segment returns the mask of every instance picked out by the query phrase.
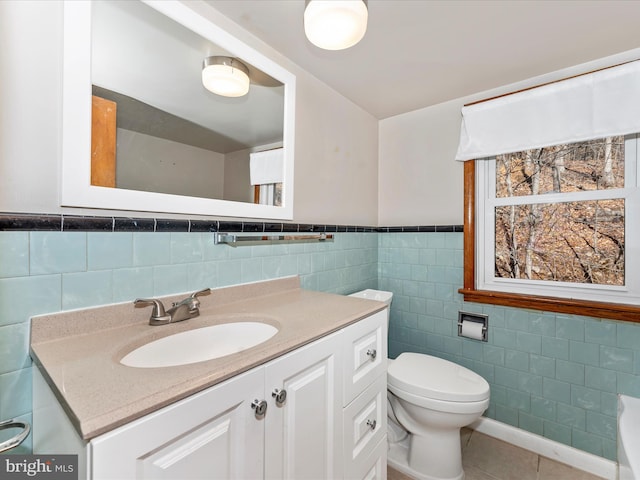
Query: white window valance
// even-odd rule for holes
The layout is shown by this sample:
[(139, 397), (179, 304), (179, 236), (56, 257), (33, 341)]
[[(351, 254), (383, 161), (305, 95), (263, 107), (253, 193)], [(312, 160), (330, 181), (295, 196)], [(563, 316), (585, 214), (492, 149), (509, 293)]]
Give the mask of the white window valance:
[(462, 108), (462, 121), (459, 145), (456, 160), (478, 159), (541, 147), (640, 132), (640, 60), (553, 83), (468, 106)]
[(284, 153), (283, 148), (276, 149), (253, 153), (250, 154), (250, 179), (251, 185), (261, 185), (279, 183), (283, 183), (284, 171)]

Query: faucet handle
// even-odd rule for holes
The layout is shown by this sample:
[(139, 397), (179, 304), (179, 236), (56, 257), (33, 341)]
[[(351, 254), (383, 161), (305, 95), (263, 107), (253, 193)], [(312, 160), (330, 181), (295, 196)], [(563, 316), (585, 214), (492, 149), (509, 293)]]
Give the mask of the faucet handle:
[(207, 295), (211, 293), (211, 288), (205, 288), (207, 289), (200, 290), (191, 294), (189, 298), (184, 301), (188, 301), (189, 308), (190, 312), (197, 312), (200, 305), (200, 301), (196, 298), (203, 295)]
[(156, 325), (163, 324), (171, 322), (171, 316), (166, 313), (164, 306), (160, 300), (154, 299), (137, 299), (133, 302), (135, 306), (146, 306), (153, 305), (153, 309), (151, 315), (149, 323), (152, 325)]
[(190, 297), (193, 299), (195, 299), (200, 296), (204, 295), (208, 295), (211, 293), (211, 289), (210, 288), (207, 288), (200, 290), (193, 293)]

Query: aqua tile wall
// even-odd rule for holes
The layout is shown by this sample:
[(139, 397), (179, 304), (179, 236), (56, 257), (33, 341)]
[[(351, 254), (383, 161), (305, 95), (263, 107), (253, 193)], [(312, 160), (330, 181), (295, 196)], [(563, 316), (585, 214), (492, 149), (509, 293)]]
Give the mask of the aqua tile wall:
[[(212, 235), (208, 233), (55, 232), (49, 231), (0, 231), (0, 420), (12, 418), (31, 421), (31, 362), (28, 352), (30, 316), (40, 314), (133, 300), (137, 297), (156, 296), (193, 291), (206, 287), (216, 287), (299, 274), (304, 288), (342, 294), (377, 286), (377, 233), (336, 233), (333, 242), (315, 243), (289, 243), (231, 247), (227, 245), (214, 245)], [(30, 437), (21, 447), (14, 449), (11, 453), (28, 453), (31, 449)]]
[[(462, 284), (462, 233), (390, 233), (379, 235), (378, 287), (394, 292), (390, 321), (390, 356), (394, 357), (404, 351), (421, 352), (449, 359), (472, 369), (487, 379), (491, 386), (491, 402), (486, 416), (611, 460), (616, 460), (616, 421), (618, 393), (640, 397), (640, 324), (466, 303), (457, 291)], [(457, 336), (457, 315), (459, 310), (489, 314), (489, 342), (485, 343)]]
[[(237, 247), (213, 244), (211, 233), (176, 233), (1, 231), (0, 236), (0, 419), (15, 418), (31, 421), (31, 361), (28, 355), (28, 320), (33, 315), (131, 300), (141, 296), (156, 296), (299, 274), (305, 288), (344, 294), (366, 288), (379, 288), (394, 292), (390, 324), (390, 354), (393, 358), (403, 351), (418, 351), (454, 360), (483, 375), (491, 383), (492, 401), (486, 416), (610, 459), (615, 459), (617, 392), (640, 397), (640, 324), (636, 324), (466, 303), (457, 292), (462, 282), (462, 233), (335, 233), (335, 242), (274, 244)], [(490, 327), (488, 344), (457, 337), (457, 315), (460, 310), (489, 314)], [(30, 452), (29, 440), (13, 453)]]

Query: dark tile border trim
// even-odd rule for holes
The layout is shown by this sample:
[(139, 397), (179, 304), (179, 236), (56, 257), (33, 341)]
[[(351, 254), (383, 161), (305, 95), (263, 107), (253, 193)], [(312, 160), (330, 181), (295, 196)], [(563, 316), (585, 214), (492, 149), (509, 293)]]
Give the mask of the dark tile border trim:
[(62, 215), (56, 215), (4, 214), (0, 214), (0, 230), (5, 231), (19, 231), (30, 230), (53, 231), (62, 231)]
[(0, 231), (53, 231), (86, 232), (224, 232), (289, 232), (302, 233), (325, 232), (329, 233), (348, 232), (396, 233), (437, 232), (463, 232), (463, 225), (411, 226), (377, 227), (345, 225), (320, 225), (310, 224), (201, 220), (119, 217), (87, 216), (55, 214), (0, 213)]
[(450, 232), (463, 233), (463, 225), (432, 225), (430, 226), (405, 226), (383, 227), (376, 228), (376, 231), (382, 233), (419, 233), (434, 232), (441, 233)]

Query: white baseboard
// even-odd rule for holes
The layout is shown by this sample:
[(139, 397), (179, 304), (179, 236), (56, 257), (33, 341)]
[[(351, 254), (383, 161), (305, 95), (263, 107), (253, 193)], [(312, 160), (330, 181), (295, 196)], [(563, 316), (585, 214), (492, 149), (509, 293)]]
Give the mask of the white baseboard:
[(604, 478), (608, 480), (617, 480), (617, 463), (566, 445), (489, 418), (482, 417), (468, 427), (474, 430), (559, 462)]

